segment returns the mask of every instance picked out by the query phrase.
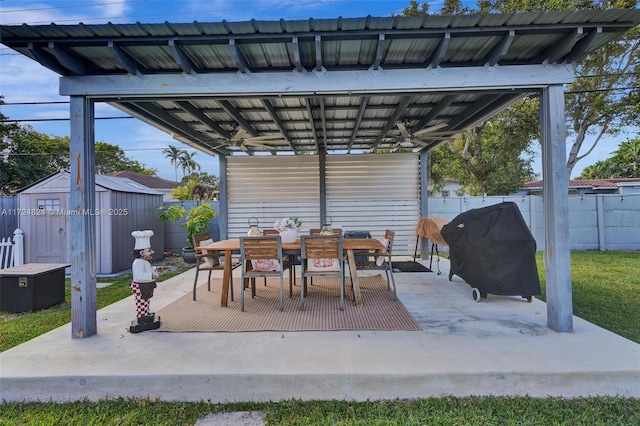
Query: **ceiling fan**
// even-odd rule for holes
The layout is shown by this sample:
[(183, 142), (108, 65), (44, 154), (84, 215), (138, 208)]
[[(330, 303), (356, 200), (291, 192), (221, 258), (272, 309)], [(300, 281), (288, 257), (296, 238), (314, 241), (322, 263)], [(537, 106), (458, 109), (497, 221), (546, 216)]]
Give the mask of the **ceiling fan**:
[(266, 135), (251, 137), (247, 137), (243, 136), (248, 132), (244, 129), (238, 128), (232, 137), (226, 140), (226, 142), (218, 146), (230, 145), (238, 147), (245, 152), (249, 151), (251, 147), (256, 147), (271, 151), (278, 145), (289, 145), (289, 142), (281, 135)]
[(396, 151), (399, 147), (412, 148), (418, 145), (425, 146), (429, 145), (423, 141), (425, 140), (431, 140), (448, 139), (453, 135), (460, 132), (455, 131), (441, 132), (436, 131), (448, 126), (446, 123), (441, 123), (425, 128), (413, 133), (409, 132), (407, 122), (397, 122), (396, 124), (400, 132), (400, 135), (396, 143), (391, 149)]

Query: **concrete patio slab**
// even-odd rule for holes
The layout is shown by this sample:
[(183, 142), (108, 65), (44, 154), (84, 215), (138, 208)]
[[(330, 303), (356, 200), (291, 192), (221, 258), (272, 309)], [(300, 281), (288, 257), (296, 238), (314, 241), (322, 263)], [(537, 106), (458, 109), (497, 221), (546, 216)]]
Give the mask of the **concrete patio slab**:
[[(98, 334), (86, 339), (72, 339), (70, 323), (0, 354), (0, 398), (9, 401), (61, 401), (126, 397), (147, 397), (170, 401), (276, 401), (290, 399), (309, 399), (371, 400), (456, 395), (527, 395), (537, 397), (558, 396), (571, 397), (605, 395), (640, 398), (640, 345), (576, 317), (573, 333), (557, 333), (546, 327), (546, 304), (538, 300), (528, 303), (520, 297), (489, 296), (476, 304), (472, 299), (470, 286), (457, 277), (448, 280), (448, 262), (443, 259), (440, 264), (443, 273), (395, 273), (399, 298), (424, 329), (420, 331), (390, 332), (364, 331), (200, 333), (128, 332), (128, 327), (136, 312), (132, 296), (98, 311)], [(192, 270), (159, 284), (151, 303), (152, 310), (158, 310), (191, 290), (194, 274)]]

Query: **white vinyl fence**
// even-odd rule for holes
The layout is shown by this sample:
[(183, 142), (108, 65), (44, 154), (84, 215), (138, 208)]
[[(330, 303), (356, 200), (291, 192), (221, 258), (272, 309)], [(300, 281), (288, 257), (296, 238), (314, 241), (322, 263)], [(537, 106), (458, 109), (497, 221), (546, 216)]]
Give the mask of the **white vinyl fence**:
[[(569, 195), (569, 233), (571, 250), (616, 250), (629, 251), (640, 250), (640, 194), (627, 195), (608, 194), (604, 195)], [(538, 251), (544, 250), (544, 204), (541, 196), (501, 196), (499, 197), (446, 197), (429, 199), (429, 216), (442, 217), (451, 220), (462, 212), (507, 201), (513, 202), (517, 204), (536, 241)]]
[(0, 240), (0, 269), (5, 269), (10, 267), (23, 265), (24, 252), (23, 243), (24, 240), (23, 233), (20, 229), (15, 229), (13, 240), (9, 237), (2, 237)]

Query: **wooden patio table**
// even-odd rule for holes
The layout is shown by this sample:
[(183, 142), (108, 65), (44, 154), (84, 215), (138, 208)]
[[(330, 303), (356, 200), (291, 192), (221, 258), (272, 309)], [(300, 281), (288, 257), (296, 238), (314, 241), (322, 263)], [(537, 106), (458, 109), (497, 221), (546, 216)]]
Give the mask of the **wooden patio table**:
[[(380, 250), (384, 249), (383, 243), (374, 238), (343, 238), (343, 250), (347, 252), (347, 256), (352, 279), (352, 284), (354, 295), (356, 305), (362, 305), (362, 300), (359, 287), (354, 250)], [(240, 243), (239, 239), (229, 239), (217, 241), (211, 244), (197, 247), (198, 250), (211, 250), (224, 251), (224, 264), (222, 284), (221, 306), (226, 307), (228, 303), (228, 298), (232, 264), (231, 257), (233, 252), (240, 253)], [(301, 253), (301, 243), (299, 239), (294, 243), (282, 243), (283, 254), (294, 255)]]

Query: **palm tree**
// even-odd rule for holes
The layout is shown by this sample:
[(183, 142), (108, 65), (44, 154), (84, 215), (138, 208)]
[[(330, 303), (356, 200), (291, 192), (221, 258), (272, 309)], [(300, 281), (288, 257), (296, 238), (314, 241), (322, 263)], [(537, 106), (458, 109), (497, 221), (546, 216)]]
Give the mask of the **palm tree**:
[(170, 163), (174, 165), (175, 170), (176, 182), (178, 181), (177, 176), (177, 172), (179, 164), (182, 168), (182, 158), (186, 153), (188, 155), (186, 151), (171, 145), (167, 146), (169, 147), (162, 151), (165, 156), (170, 159)]
[(619, 165), (625, 177), (638, 178), (638, 163), (640, 163), (640, 138), (625, 141), (620, 144), (615, 156), (618, 160)]
[(200, 166), (194, 159), (196, 152), (191, 152), (183, 151), (183, 152), (179, 159), (179, 165), (182, 170), (184, 175), (188, 175), (195, 171), (200, 171)]

